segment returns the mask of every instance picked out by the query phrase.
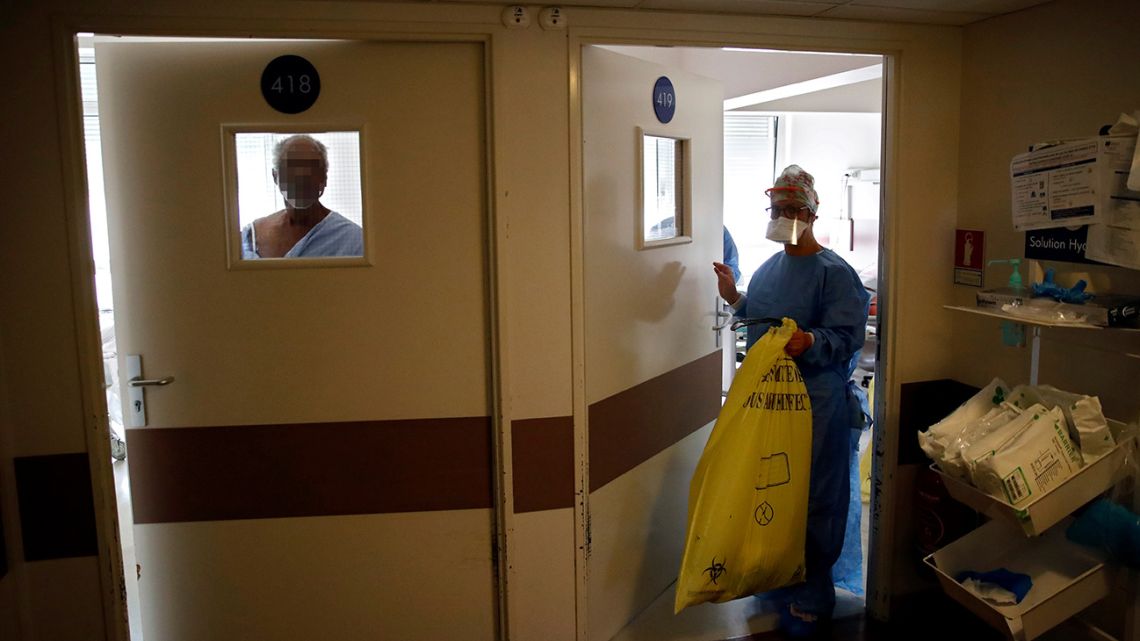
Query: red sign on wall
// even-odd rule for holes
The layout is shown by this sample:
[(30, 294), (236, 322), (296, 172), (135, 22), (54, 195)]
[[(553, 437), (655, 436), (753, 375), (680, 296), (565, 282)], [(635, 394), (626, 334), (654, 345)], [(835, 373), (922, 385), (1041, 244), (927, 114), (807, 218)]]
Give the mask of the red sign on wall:
[(981, 287), (983, 283), (983, 274), (985, 262), (984, 241), (984, 232), (979, 230), (968, 230), (956, 229), (954, 283)]

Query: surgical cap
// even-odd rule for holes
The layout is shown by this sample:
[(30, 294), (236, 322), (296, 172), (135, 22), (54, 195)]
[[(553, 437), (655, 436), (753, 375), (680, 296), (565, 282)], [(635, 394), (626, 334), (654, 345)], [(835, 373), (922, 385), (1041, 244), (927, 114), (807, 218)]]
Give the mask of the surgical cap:
[(819, 200), (814, 187), (814, 177), (794, 163), (785, 168), (775, 182), (774, 186), (765, 191), (766, 195), (778, 201), (784, 201), (789, 200), (801, 203), (811, 210), (813, 216), (817, 212)]

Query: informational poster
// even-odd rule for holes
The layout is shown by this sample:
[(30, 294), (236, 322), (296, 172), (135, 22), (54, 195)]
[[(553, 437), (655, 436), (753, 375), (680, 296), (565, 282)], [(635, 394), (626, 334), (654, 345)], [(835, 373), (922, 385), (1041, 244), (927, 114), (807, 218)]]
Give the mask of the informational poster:
[(1013, 226), (1019, 231), (1096, 224), (1130, 225), (1140, 219), (1140, 193), (1129, 191), (1125, 183), (1136, 142), (1135, 137), (1117, 136), (1102, 136), (1055, 144), (1015, 156), (1010, 165)]
[(1020, 231), (1093, 222), (1095, 216), (1098, 142), (1094, 139), (1083, 142), (1064, 144), (1016, 156), (1011, 164), (1011, 179), (1014, 228)]

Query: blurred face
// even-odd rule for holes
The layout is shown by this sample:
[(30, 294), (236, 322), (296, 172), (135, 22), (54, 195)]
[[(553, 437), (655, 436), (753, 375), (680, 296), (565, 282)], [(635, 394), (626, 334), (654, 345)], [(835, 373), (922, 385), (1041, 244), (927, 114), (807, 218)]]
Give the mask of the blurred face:
[(318, 149), (306, 140), (298, 140), (288, 144), (283, 151), (279, 166), (273, 170), (273, 176), (286, 202), (295, 209), (307, 209), (317, 202), (326, 187), (327, 173), (322, 167), (321, 156)]

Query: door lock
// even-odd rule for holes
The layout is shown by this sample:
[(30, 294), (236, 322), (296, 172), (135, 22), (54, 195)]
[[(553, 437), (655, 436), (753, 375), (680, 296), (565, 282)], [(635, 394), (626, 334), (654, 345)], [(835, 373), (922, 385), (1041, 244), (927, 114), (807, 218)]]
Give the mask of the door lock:
[(131, 354), (126, 356), (126, 371), (128, 402), (128, 410), (126, 419), (127, 427), (138, 428), (147, 425), (145, 387), (160, 387), (168, 385), (175, 380), (173, 376), (168, 376), (156, 379), (143, 379), (142, 370), (141, 355)]

